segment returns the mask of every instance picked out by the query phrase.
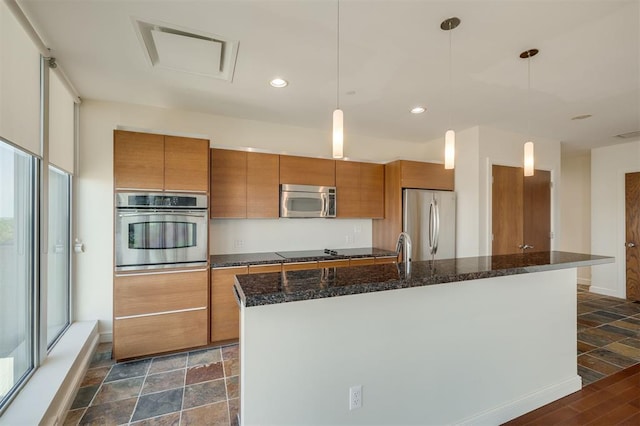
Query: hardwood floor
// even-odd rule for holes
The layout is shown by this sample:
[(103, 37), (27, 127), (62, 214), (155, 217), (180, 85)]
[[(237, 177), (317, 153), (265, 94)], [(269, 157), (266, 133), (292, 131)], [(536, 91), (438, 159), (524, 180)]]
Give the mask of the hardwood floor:
[(640, 363), (633, 366), (586, 386), (581, 390), (515, 419), (505, 424), (510, 426), (521, 425), (603, 425), (609, 426), (618, 425), (640, 426)]

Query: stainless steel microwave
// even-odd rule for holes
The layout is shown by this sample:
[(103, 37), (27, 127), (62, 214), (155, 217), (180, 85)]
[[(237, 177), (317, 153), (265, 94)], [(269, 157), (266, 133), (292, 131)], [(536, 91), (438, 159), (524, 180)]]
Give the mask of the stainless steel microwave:
[(331, 218), (336, 217), (336, 188), (327, 186), (292, 185), (286, 184), (282, 184), (280, 190), (280, 217), (289, 218)]

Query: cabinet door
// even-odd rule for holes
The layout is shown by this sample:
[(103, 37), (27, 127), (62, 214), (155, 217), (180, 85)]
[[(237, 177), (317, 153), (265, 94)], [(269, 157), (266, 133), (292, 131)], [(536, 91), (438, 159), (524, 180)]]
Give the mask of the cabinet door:
[(280, 272), (282, 271), (282, 264), (278, 263), (278, 264), (255, 265), (249, 265), (249, 274), (265, 273)]
[(209, 184), (209, 140), (170, 136), (165, 136), (164, 179), (164, 187), (165, 191), (187, 191), (208, 192)]
[(402, 188), (409, 188), (445, 190), (454, 190), (454, 171), (445, 169), (443, 164), (402, 160), (401, 163), (401, 170)]
[(395, 263), (398, 261), (398, 257), (396, 256), (386, 256), (384, 257), (379, 257), (375, 258), (375, 264), (382, 264)]
[(279, 218), (279, 156), (275, 154), (269, 154), (249, 152), (247, 156), (246, 218)]
[(244, 266), (242, 267), (220, 268), (213, 268), (211, 272), (211, 341), (215, 342), (235, 339), (239, 339), (239, 309), (234, 294), (235, 275), (248, 273), (248, 268)]
[(206, 308), (208, 304), (208, 271), (202, 271), (150, 274), (140, 274), (122, 275), (114, 277), (114, 318), (118, 317), (140, 315), (197, 308)]
[(314, 261), (312, 262), (299, 262), (283, 263), (282, 268), (283, 272), (289, 271), (302, 270), (316, 269), (318, 266), (318, 262)]
[(380, 164), (364, 163), (360, 163), (360, 217), (373, 218), (384, 218), (384, 165)]
[(114, 185), (116, 190), (134, 189), (162, 191), (164, 187), (164, 136), (160, 135), (116, 130), (114, 134)]
[(341, 259), (339, 260), (332, 260), (318, 261), (318, 268), (324, 268), (343, 267), (348, 267), (349, 265), (349, 259)]
[(191, 311), (118, 319), (114, 320), (114, 335), (113, 350), (114, 358), (118, 360), (158, 353), (207, 345), (207, 310), (205, 308)]
[(375, 259), (372, 257), (368, 257), (370, 258), (354, 258), (350, 259), (349, 266), (355, 266), (372, 265), (375, 263)]
[(361, 163), (357, 162), (341, 161), (336, 161), (336, 201), (337, 217), (341, 218), (362, 217), (360, 197), (361, 197), (361, 183), (360, 179), (361, 169)]
[(229, 150), (211, 149), (211, 179), (210, 214), (212, 218), (246, 218), (247, 178), (247, 152)]
[(280, 155), (280, 184), (287, 184), (314, 185), (323, 186), (335, 186), (335, 161), (333, 160), (312, 158)]

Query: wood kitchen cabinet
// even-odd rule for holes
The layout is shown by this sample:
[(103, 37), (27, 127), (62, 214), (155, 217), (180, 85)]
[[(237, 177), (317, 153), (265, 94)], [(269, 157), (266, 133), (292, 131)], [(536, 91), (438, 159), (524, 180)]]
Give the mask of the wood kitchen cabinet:
[(175, 271), (156, 273), (137, 273), (118, 275), (114, 276), (114, 321), (113, 354), (117, 360), (201, 346), (208, 344), (208, 270), (198, 271)]
[(319, 186), (336, 186), (336, 160), (280, 155), (280, 184), (316, 185)]
[(336, 202), (338, 218), (384, 218), (384, 165), (380, 164), (345, 161), (336, 161)]
[(398, 236), (402, 230), (402, 188), (410, 188), (440, 190), (454, 190), (454, 170), (444, 169), (444, 164), (410, 161), (404, 159), (385, 164), (384, 174), (385, 178), (384, 200), (385, 210), (383, 219), (374, 219), (372, 225), (372, 242), (375, 247), (395, 251)]
[(211, 334), (210, 338), (211, 342), (220, 342), (239, 338), (239, 307), (236, 301), (234, 294), (235, 275), (244, 274), (248, 274), (248, 266), (232, 267), (213, 268), (211, 271)]
[(210, 218), (279, 218), (279, 155), (219, 149), (211, 149), (211, 183)]
[(208, 158), (209, 140), (190, 138), (114, 130), (114, 185), (116, 190), (143, 190), (176, 192), (185, 191), (207, 193), (209, 186), (209, 165)]

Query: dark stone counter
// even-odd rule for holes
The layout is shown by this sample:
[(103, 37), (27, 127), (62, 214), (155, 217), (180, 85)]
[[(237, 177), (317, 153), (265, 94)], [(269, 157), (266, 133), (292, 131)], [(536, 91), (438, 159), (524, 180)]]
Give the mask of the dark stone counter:
[(236, 276), (235, 289), (243, 305), (247, 307), (323, 298), (455, 282), (511, 275), (612, 263), (615, 258), (595, 255), (553, 251), (549, 252), (477, 257), (411, 262), (409, 274), (406, 273), (404, 264), (382, 264), (366, 266), (335, 268), (329, 268)]
[(313, 250), (290, 252), (281, 252), (282, 256), (275, 252), (254, 253), (232, 254), (210, 255), (210, 264), (212, 268), (219, 267), (228, 267), (254, 265), (280, 263), (303, 262), (348, 259), (355, 258), (395, 256), (396, 252), (370, 247), (364, 247), (362, 248), (340, 249), (331, 250), (333, 254), (323, 254), (321, 250)]

